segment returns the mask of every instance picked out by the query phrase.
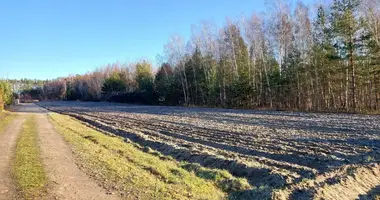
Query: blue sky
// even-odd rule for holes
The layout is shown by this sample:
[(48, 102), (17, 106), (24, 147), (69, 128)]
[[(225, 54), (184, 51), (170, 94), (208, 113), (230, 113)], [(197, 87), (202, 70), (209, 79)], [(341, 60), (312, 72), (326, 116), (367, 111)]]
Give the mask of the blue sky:
[(265, 7), (265, 0), (194, 0), (190, 1), (158, 0), (64, 0), (6, 1), (0, 0), (0, 78), (18, 78), (49, 79), (72, 74), (81, 74), (115, 61), (126, 62), (133, 61), (143, 58), (148, 59), (154, 62), (157, 54), (161, 53), (170, 36), (175, 35), (180, 35), (188, 38), (191, 32), (191, 24), (197, 24), (203, 20), (211, 20), (218, 24), (222, 24), (227, 17), (235, 18), (243, 13), (250, 14), (254, 11), (263, 11)]

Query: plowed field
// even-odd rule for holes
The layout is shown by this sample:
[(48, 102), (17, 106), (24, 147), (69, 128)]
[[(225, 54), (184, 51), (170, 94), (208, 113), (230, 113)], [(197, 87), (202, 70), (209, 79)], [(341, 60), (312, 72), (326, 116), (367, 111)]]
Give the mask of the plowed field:
[(328, 114), (264, 111), (196, 108), (153, 106), (142, 106), (106, 103), (66, 102), (43, 102), (39, 104), (53, 111), (73, 116), (101, 130), (119, 135), (140, 145), (149, 147), (177, 159), (197, 163), (207, 167), (226, 169), (235, 175), (247, 178), (253, 186), (260, 188), (268, 197), (284, 199), (294, 196), (308, 198), (319, 197), (333, 200), (335, 193), (330, 191), (350, 192), (346, 199), (364, 197), (377, 194), (380, 183), (380, 116), (344, 114)]

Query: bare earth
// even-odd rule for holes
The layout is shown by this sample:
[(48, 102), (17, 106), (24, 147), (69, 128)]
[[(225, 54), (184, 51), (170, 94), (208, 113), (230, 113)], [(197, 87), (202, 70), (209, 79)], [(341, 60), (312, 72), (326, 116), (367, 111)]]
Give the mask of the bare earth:
[(94, 200), (101, 200), (106, 199), (108, 200), (119, 199), (116, 195), (108, 195), (106, 191), (79, 169), (73, 156), (70, 148), (66, 143), (61, 135), (55, 131), (53, 125), (49, 122), (46, 110), (33, 104), (26, 104), (17, 107), (18, 112), (25, 112), (36, 115), (37, 124), (40, 140), (40, 145), (42, 156), (50, 183), (48, 199), (59, 199)]
[(12, 181), (10, 164), (11, 160), (13, 154), (12, 153), (15, 148), (17, 137), (21, 130), (21, 126), (25, 120), (25, 116), (21, 113), (18, 118), (17, 118), (7, 127), (3, 133), (0, 133), (0, 200), (15, 199), (17, 198), (17, 192), (15, 191), (14, 182)]
[(378, 194), (380, 182), (380, 116), (372, 115), (332, 114), (242, 110), (149, 106), (142, 106), (108, 103), (64, 102), (42, 102), (41, 105), (51, 110), (73, 116), (99, 129), (117, 134), (142, 145), (150, 147), (176, 159), (199, 163), (204, 166), (225, 169), (237, 176), (246, 177), (253, 186), (265, 186), (261, 191), (268, 197), (280, 199), (311, 199), (315, 198), (334, 199), (343, 192), (348, 195), (342, 199), (369, 198)]

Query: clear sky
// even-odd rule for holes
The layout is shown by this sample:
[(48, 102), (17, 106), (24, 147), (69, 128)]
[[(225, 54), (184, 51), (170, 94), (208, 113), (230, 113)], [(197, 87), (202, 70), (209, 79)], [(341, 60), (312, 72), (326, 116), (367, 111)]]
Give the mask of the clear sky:
[(218, 24), (222, 24), (227, 16), (233, 18), (242, 14), (250, 14), (254, 11), (263, 11), (265, 7), (265, 0), (137, 0), (31, 0), (20, 1), (0, 0), (0, 78), (17, 78), (49, 79), (72, 74), (81, 74), (115, 61), (126, 62), (133, 61), (143, 58), (148, 59), (154, 62), (157, 54), (161, 53), (170, 36), (175, 35), (180, 35), (188, 38), (191, 33), (191, 24), (198, 24), (203, 20), (211, 20)]

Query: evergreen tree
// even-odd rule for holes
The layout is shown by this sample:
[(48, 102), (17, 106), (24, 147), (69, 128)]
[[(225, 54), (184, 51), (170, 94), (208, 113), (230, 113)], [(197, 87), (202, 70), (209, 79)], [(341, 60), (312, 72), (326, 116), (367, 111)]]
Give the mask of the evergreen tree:
[[(352, 107), (353, 110), (356, 110), (357, 105), (356, 84), (357, 79), (356, 74), (356, 66), (355, 59), (358, 48), (358, 39), (357, 35), (361, 27), (357, 18), (356, 14), (358, 7), (360, 4), (360, 0), (334, 0), (334, 1), (331, 7), (332, 11), (331, 16), (332, 32), (334, 39), (334, 45), (338, 54), (342, 60), (345, 67), (346, 72), (345, 79), (345, 101), (344, 105), (347, 111)], [(351, 105), (349, 103), (349, 80), (351, 83)]]
[(168, 63), (163, 63), (156, 74), (155, 79), (155, 88), (158, 94), (160, 104), (161, 103), (163, 103), (169, 105), (173, 105), (177, 104), (175, 99), (180, 95), (176, 94), (175, 95), (174, 75), (173, 69), (171, 67)]

